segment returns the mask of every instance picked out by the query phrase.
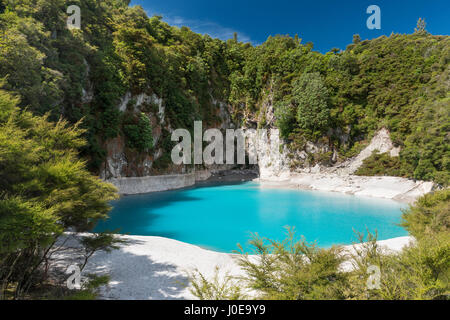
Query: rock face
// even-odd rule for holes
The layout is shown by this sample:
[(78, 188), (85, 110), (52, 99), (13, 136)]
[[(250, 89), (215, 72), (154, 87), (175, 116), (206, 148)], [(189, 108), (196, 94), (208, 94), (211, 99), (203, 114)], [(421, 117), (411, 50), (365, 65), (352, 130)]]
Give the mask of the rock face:
[[(331, 150), (327, 142), (312, 143), (306, 140), (305, 149), (293, 155), (294, 159), (306, 165), (297, 168), (295, 173), (291, 170), (292, 158), (287, 148), (280, 140), (278, 129), (256, 130), (247, 128), (246, 149), (249, 157), (256, 157), (259, 171), (259, 179), (265, 186), (276, 185), (327, 191), (343, 192), (357, 195), (381, 197), (405, 201), (411, 201), (433, 189), (433, 183), (393, 177), (361, 177), (352, 175), (375, 150), (381, 153), (389, 152), (391, 156), (398, 156), (400, 151), (391, 141), (389, 131), (384, 128), (378, 131), (367, 146), (355, 157), (331, 166), (315, 165), (308, 165), (308, 157), (315, 154), (330, 153), (330, 163), (336, 163), (338, 159), (337, 150)], [(152, 169), (153, 165), (163, 154), (162, 148), (156, 148), (150, 153), (137, 153), (126, 149), (124, 137), (117, 137), (106, 142), (107, 157), (100, 173), (100, 177), (116, 185), (122, 194), (133, 194), (176, 189), (194, 185), (196, 181), (207, 180), (213, 173), (233, 169), (233, 165), (215, 165), (205, 166), (205, 170), (188, 172), (184, 166), (172, 166), (157, 175)], [(144, 107), (150, 105), (154, 106), (152, 110), (146, 112), (151, 121), (153, 132), (153, 139), (155, 143), (161, 138), (162, 130), (174, 131), (165, 115), (164, 102), (154, 94), (143, 93), (133, 96), (129, 91), (122, 99), (118, 107), (121, 111), (130, 110), (141, 113)], [(216, 107), (218, 119), (217, 128), (224, 129), (236, 128), (231, 119), (228, 104), (211, 98), (211, 102)], [(262, 119), (248, 119), (249, 124), (263, 121), (269, 128), (274, 126), (273, 108), (270, 96), (263, 103)], [(335, 128), (335, 133), (345, 144), (349, 137)]]
[[(274, 152), (273, 144), (265, 143), (263, 138), (260, 142), (260, 150), (258, 154), (261, 158), (260, 162), (260, 181), (263, 186), (270, 187), (284, 187), (315, 190), (339, 192), (361, 196), (367, 196), (385, 198), (411, 203), (419, 197), (434, 190), (434, 182), (418, 181), (397, 177), (365, 177), (352, 175), (362, 164), (364, 159), (370, 156), (375, 149), (382, 153), (389, 152), (391, 156), (398, 156), (400, 148), (395, 148), (390, 138), (388, 130), (383, 128), (375, 134), (368, 146), (355, 157), (335, 166), (329, 167), (323, 167), (317, 164), (313, 167), (304, 168), (298, 172), (292, 172), (287, 165), (288, 161), (286, 157), (287, 152)], [(312, 145), (308, 147), (311, 152), (320, 149)], [(269, 167), (268, 163), (274, 164)]]
[[(165, 114), (165, 108), (164, 101), (155, 94), (140, 93), (134, 96), (131, 92), (127, 92), (122, 98), (117, 107), (122, 112), (144, 113), (149, 117), (152, 128), (152, 136), (155, 147), (148, 152), (142, 152), (140, 153), (135, 150), (131, 150), (126, 147), (125, 139), (122, 135), (108, 140), (103, 144), (107, 154), (104, 162), (101, 166), (99, 174), (100, 178), (107, 180), (130, 177), (143, 177), (155, 175), (174, 174), (180, 174), (184, 173), (188, 170), (182, 165), (177, 166), (170, 164), (166, 169), (155, 169), (154, 165), (167, 151), (163, 149), (159, 143), (163, 138), (163, 131), (171, 135), (175, 128), (172, 128), (170, 121)], [(211, 101), (215, 108), (218, 121), (217, 128), (226, 129), (234, 128), (227, 104), (221, 101), (216, 100), (211, 97)], [(231, 166), (223, 165), (212, 165), (207, 167), (212, 171), (228, 170)]]
[(340, 165), (336, 172), (339, 174), (351, 174), (355, 172), (362, 164), (365, 159), (371, 156), (372, 152), (376, 150), (380, 153), (384, 153), (389, 152), (391, 157), (399, 156), (400, 149), (399, 147), (395, 148), (391, 140), (389, 132), (386, 128), (382, 128), (382, 129), (378, 131), (372, 139), (369, 145), (361, 151), (359, 155), (354, 158), (347, 161)]
[(131, 152), (125, 148), (124, 138), (120, 136), (109, 140), (105, 144), (107, 152), (106, 162), (101, 166), (100, 177), (103, 179), (119, 178), (123, 177), (144, 176), (149, 175), (154, 159), (158, 159), (158, 149), (153, 155), (147, 154), (142, 154)]
[[(107, 153), (105, 162), (101, 166), (99, 174), (102, 179), (112, 179), (126, 177), (139, 177), (151, 175), (151, 170), (154, 162), (162, 156), (162, 152), (161, 148), (156, 148), (148, 153), (140, 153), (126, 148), (125, 141), (123, 136), (119, 136), (103, 143)], [(132, 109), (131, 112), (145, 112), (149, 118), (152, 126), (152, 136), (155, 146), (161, 138), (162, 129), (166, 127), (163, 100), (154, 94), (149, 95), (142, 93), (134, 96), (128, 91), (122, 98), (117, 108), (123, 112)], [(148, 106), (156, 106), (158, 110), (147, 111)]]
[(287, 152), (285, 148), (281, 143), (279, 136), (279, 129), (272, 129), (270, 130), (265, 130), (250, 132), (248, 132), (247, 149), (249, 153), (256, 156), (260, 177), (263, 179), (269, 179), (272, 177), (285, 176), (289, 174), (289, 161), (287, 157)]
[[(371, 156), (372, 152), (376, 150), (380, 153), (389, 152), (392, 157), (399, 156), (400, 147), (395, 147), (391, 140), (388, 129), (382, 128), (374, 136), (369, 144), (355, 157), (333, 166), (322, 166), (318, 164), (297, 169), (296, 172), (313, 174), (324, 173), (332, 173), (340, 175), (351, 175), (360, 167), (365, 159)], [(291, 175), (290, 164), (287, 148), (275, 136), (268, 138), (260, 135), (257, 138), (256, 144), (258, 148), (258, 163), (260, 170), (260, 175), (262, 179), (270, 179), (272, 178), (276, 180), (280, 177), (286, 177)], [(308, 141), (305, 146), (305, 151), (296, 152), (295, 157), (300, 160), (304, 160), (311, 154), (327, 152), (331, 151), (328, 146), (322, 143), (315, 144)], [(332, 154), (335, 163), (337, 157), (337, 153), (335, 149)]]

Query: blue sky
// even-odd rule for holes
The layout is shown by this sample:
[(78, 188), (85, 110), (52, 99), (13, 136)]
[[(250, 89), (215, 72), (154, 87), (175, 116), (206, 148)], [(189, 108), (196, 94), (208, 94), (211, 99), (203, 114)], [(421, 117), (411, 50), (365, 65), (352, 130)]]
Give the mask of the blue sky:
[[(346, 45), (351, 43), (353, 34), (360, 34), (362, 39), (370, 39), (385, 35), (389, 36), (391, 32), (400, 33), (412, 33), (419, 17), (425, 18), (428, 31), (433, 34), (450, 34), (450, 0), (431, 0), (425, 1), (403, 0), (299, 0), (294, 1), (282, 0), (229, 0), (225, 1), (213, 0), (132, 0), (130, 5), (139, 4), (145, 9), (149, 16), (162, 15), (164, 21), (176, 26), (189, 26), (194, 32), (205, 33), (224, 40), (231, 38), (236, 31), (240, 41), (250, 42), (255, 45), (261, 44), (271, 35), (281, 34), (298, 35), (305, 43), (310, 41), (314, 43), (314, 49), (324, 53), (334, 47), (345, 49)], [(366, 21), (370, 14), (365, 13), (368, 5), (378, 5), (381, 10), (381, 30), (369, 30), (366, 25)]]

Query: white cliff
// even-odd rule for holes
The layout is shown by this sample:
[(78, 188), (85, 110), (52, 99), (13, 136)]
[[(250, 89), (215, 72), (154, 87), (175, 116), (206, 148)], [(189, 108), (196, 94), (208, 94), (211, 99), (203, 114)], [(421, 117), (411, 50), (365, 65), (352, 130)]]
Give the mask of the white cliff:
[[(265, 187), (283, 187), (326, 191), (341, 192), (354, 195), (387, 198), (407, 202), (412, 202), (419, 197), (433, 190), (434, 182), (420, 181), (398, 177), (380, 176), (367, 177), (352, 175), (362, 164), (364, 159), (370, 156), (377, 149), (380, 153), (389, 152), (391, 156), (398, 156), (400, 149), (394, 147), (387, 130), (383, 128), (375, 134), (368, 146), (357, 156), (333, 167), (322, 167), (318, 165), (295, 172), (289, 171), (286, 151), (276, 153), (277, 147), (276, 139), (271, 139), (269, 144), (264, 144), (264, 138), (259, 141), (258, 163), (260, 164), (260, 177), (258, 181)], [(265, 145), (265, 149), (260, 147)]]
[(336, 171), (336, 173), (341, 174), (351, 174), (355, 172), (363, 163), (365, 159), (371, 156), (374, 151), (378, 151), (378, 153), (384, 153), (389, 152), (391, 157), (395, 157), (399, 155), (400, 147), (395, 147), (391, 141), (389, 131), (385, 128), (383, 128), (377, 132), (372, 139), (369, 145), (362, 150), (356, 157), (349, 160), (340, 165)]
[[(382, 153), (388, 152), (392, 157), (399, 156), (400, 148), (395, 147), (386, 128), (381, 128), (373, 137), (370, 142), (358, 155), (343, 162), (337, 163), (337, 150), (330, 150), (328, 143), (318, 143), (306, 142), (305, 149), (292, 154), (280, 140), (278, 129), (260, 130), (246, 129), (246, 149), (249, 157), (257, 159), (256, 163), (259, 170), (259, 181), (266, 187), (275, 186), (279, 187), (286, 186), (306, 189), (341, 192), (357, 195), (388, 198), (410, 202), (433, 189), (434, 183), (395, 177), (364, 177), (353, 174), (374, 151)], [(216, 165), (206, 166), (206, 170), (193, 177), (194, 173), (186, 173), (186, 168), (173, 166), (168, 172), (156, 175), (152, 170), (153, 163), (162, 156), (163, 149), (157, 148), (147, 155), (136, 155), (127, 151), (122, 136), (106, 142), (107, 157), (99, 176), (118, 186), (121, 193), (132, 194), (166, 190), (185, 187), (195, 184), (195, 180), (205, 180), (214, 172), (234, 168), (229, 165)], [(154, 142), (160, 139), (162, 129), (172, 132), (169, 121), (165, 119), (164, 101), (154, 94), (149, 95), (142, 93), (134, 96), (129, 92), (124, 95), (118, 107), (122, 112), (131, 107), (136, 113), (144, 106), (150, 104), (159, 107), (148, 115), (152, 122)], [(219, 128), (224, 129), (234, 128), (230, 115), (228, 105), (211, 97), (211, 101), (217, 108), (220, 121)], [(307, 160), (310, 155), (330, 153), (332, 166), (310, 165)], [(274, 126), (272, 101), (268, 99), (264, 104), (264, 118), (268, 126)], [(345, 141), (349, 138), (343, 133), (335, 129), (337, 135)], [(304, 165), (292, 165), (293, 159)]]

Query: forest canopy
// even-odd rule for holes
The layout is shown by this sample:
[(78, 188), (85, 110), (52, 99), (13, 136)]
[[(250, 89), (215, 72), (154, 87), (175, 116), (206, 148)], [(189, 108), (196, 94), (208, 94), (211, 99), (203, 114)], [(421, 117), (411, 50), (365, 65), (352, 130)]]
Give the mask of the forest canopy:
[[(0, 14), (0, 77), (5, 79), (4, 89), (20, 96), (20, 106), (39, 116), (49, 112), (49, 120), (56, 121), (62, 116), (73, 124), (84, 118), (82, 126), (88, 144), (81, 147), (82, 155), (88, 159), (90, 170), (97, 173), (106, 155), (105, 144), (108, 140), (120, 136), (125, 138), (127, 147), (141, 153), (149, 152), (150, 146), (170, 152), (171, 145), (164, 140), (150, 144), (149, 129), (142, 128), (145, 118), (117, 108), (126, 92), (153, 94), (162, 99), (165, 109), (166, 127), (192, 129), (194, 120), (202, 120), (210, 126), (218, 125), (218, 108), (214, 101), (221, 101), (228, 105), (233, 121), (239, 126), (277, 126), (291, 150), (303, 146), (295, 141), (325, 141), (338, 155), (338, 162), (358, 153), (362, 144), (370, 139), (377, 130), (383, 127), (388, 129), (395, 144), (402, 147), (398, 161), (373, 157), (369, 163), (373, 169), (362, 171), (368, 174), (391, 174), (418, 179), (433, 180), (441, 184), (448, 184), (450, 180), (449, 128), (450, 124), (449, 76), (450, 46), (449, 37), (428, 34), (422, 21), (411, 34), (393, 34), (370, 40), (361, 40), (359, 36), (343, 50), (336, 49), (324, 54), (314, 51), (312, 43), (303, 44), (301, 38), (284, 35), (270, 36), (263, 44), (256, 46), (238, 41), (238, 37), (224, 41), (195, 33), (186, 27), (179, 28), (168, 25), (160, 16), (149, 17), (140, 6), (129, 7), (129, 1), (113, 0), (98, 1), (76, 0), (70, 3), (80, 7), (82, 19), (81, 30), (66, 28), (66, 0), (12, 0), (5, 3), (4, 12)], [(265, 103), (268, 99), (274, 107), (275, 122), (267, 121)], [(395, 168), (382, 169), (386, 163), (395, 163)], [(146, 132), (141, 139), (136, 137), (136, 132)]]

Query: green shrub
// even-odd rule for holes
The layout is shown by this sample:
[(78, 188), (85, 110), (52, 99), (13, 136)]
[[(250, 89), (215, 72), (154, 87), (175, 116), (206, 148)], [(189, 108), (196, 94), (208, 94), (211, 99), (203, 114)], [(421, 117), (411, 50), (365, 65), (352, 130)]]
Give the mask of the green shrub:
[(344, 298), (342, 289), (345, 287), (346, 275), (338, 270), (339, 266), (343, 261), (343, 257), (340, 255), (341, 249), (337, 247), (329, 249), (322, 249), (313, 244), (307, 243), (304, 239), (296, 240), (295, 233), (292, 229), (288, 229), (287, 238), (282, 242), (270, 240), (266, 240), (255, 235), (249, 243), (254, 247), (254, 253), (258, 255), (259, 262), (244, 254), (238, 257), (239, 264), (246, 274), (244, 281), (249, 288), (258, 292), (258, 298), (265, 299), (296, 300), (317, 299), (340, 299)]
[[(422, 238), (414, 244), (407, 246), (400, 253), (385, 252), (376, 242), (376, 238), (371, 238), (360, 247), (356, 254), (350, 256), (356, 268), (349, 273), (349, 280), (345, 293), (347, 299), (396, 300), (411, 300), (450, 299), (450, 238), (448, 233), (438, 233), (430, 237)], [(380, 267), (380, 287), (368, 290), (367, 285), (368, 275), (367, 271), (370, 265)]]
[[(65, 300), (94, 300), (98, 298), (99, 294), (99, 288), (108, 284), (111, 278), (107, 275), (102, 276), (98, 276), (93, 274), (89, 274), (86, 282), (82, 286), (81, 290), (73, 290), (68, 294), (62, 297)], [(61, 297), (56, 296), (55, 299), (59, 299)]]
[(123, 130), (126, 137), (126, 143), (129, 148), (132, 148), (142, 152), (150, 150), (153, 146), (153, 140), (151, 124), (149, 118), (142, 112), (137, 119), (132, 119), (133, 123), (123, 124)]
[(295, 112), (293, 106), (288, 102), (283, 101), (279, 102), (275, 105), (274, 114), (277, 126), (280, 130), (280, 134), (282, 138), (288, 138), (295, 126)]
[(320, 74), (318, 73), (304, 73), (299, 79), (294, 82), (293, 87), (293, 99), (297, 106), (297, 121), (300, 128), (303, 129), (309, 130), (313, 133), (327, 129), (330, 119), (330, 112), (328, 104), (329, 94), (325, 84)]
[(438, 233), (450, 233), (450, 189), (444, 189), (446, 190), (437, 191), (425, 195), (416, 201), (416, 203), (405, 210), (402, 216), (402, 226), (412, 235), (417, 238), (424, 238), (422, 237)]
[(190, 284), (191, 282), (190, 292), (201, 300), (242, 300), (246, 299), (246, 295), (242, 291), (240, 287), (235, 283), (235, 279), (228, 274), (221, 276), (220, 274), (220, 270), (217, 266), (212, 280), (208, 280), (204, 275), (197, 270), (190, 274)]
[(399, 157), (392, 157), (387, 153), (378, 153), (378, 150), (375, 150), (372, 155), (365, 159), (362, 164), (355, 173), (356, 175), (365, 176), (378, 176), (382, 175), (393, 176), (401, 176), (401, 163)]
[[(42, 117), (34, 116), (28, 111), (21, 111), (16, 105), (17, 101), (0, 89), (0, 187), (1, 191), (0, 196), (0, 279), (1, 285), (0, 298), (12, 297), (18, 299), (26, 297), (29, 290), (46, 279), (45, 265), (51, 251), (55, 249), (57, 239), (65, 232), (77, 233), (90, 231), (100, 219), (105, 219), (110, 209), (109, 201), (117, 198), (116, 188), (92, 175), (86, 170), (86, 162), (78, 158), (78, 149), (86, 143), (82, 136), (84, 130), (80, 129), (80, 124), (71, 127), (65, 120), (54, 123), (49, 121), (47, 116)], [(107, 248), (114, 243), (114, 237), (102, 237), (102, 248)], [(89, 246), (89, 253), (99, 248)], [(87, 248), (81, 245), (80, 249)]]

